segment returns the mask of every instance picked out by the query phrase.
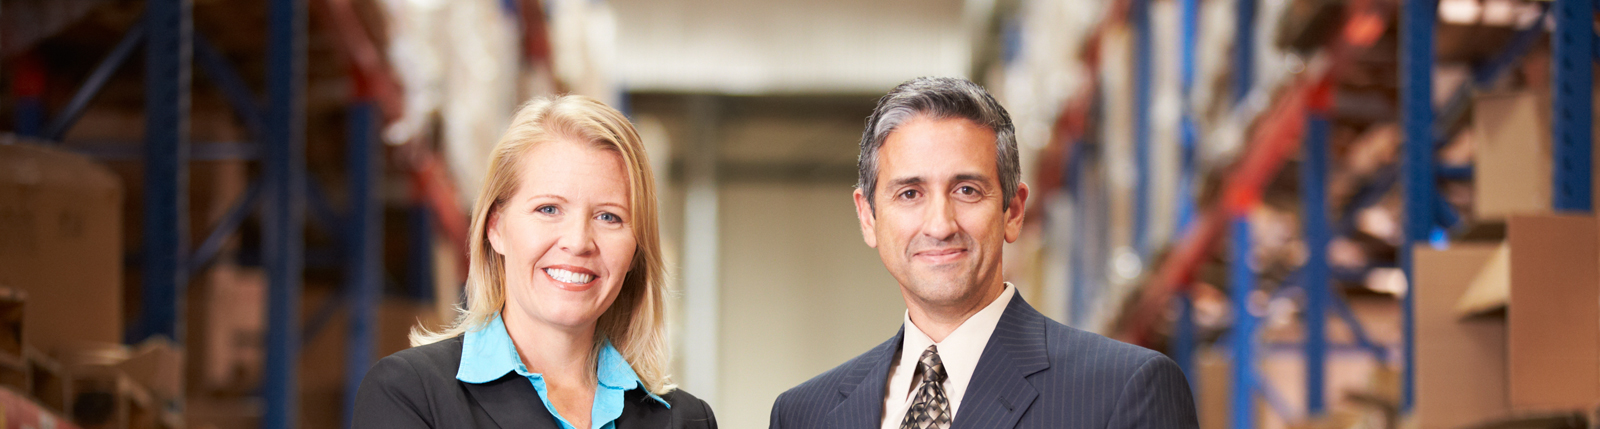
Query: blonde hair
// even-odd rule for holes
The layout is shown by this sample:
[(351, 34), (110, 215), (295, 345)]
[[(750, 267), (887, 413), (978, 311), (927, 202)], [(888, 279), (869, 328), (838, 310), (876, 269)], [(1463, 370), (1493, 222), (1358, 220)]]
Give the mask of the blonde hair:
[(505, 258), (493, 250), (487, 238), (488, 218), (516, 193), (524, 156), (534, 145), (560, 140), (582, 141), (618, 153), (627, 168), (632, 219), (630, 226), (638, 245), (616, 301), (598, 319), (591, 364), (608, 339), (632, 367), (648, 390), (661, 395), (676, 388), (670, 382), (668, 353), (664, 329), (664, 275), (653, 174), (640, 137), (628, 120), (619, 112), (590, 97), (568, 95), (554, 98), (537, 97), (519, 108), (506, 132), (492, 150), (484, 183), (473, 207), (469, 245), (469, 272), (465, 287), (467, 302), (453, 323), (436, 333), (418, 325), (410, 335), (412, 346), (429, 344), (484, 328), (505, 305)]

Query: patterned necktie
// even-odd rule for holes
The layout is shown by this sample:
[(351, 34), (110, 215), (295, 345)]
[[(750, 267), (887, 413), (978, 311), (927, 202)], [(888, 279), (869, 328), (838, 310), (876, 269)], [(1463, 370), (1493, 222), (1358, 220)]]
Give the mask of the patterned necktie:
[(910, 407), (901, 423), (900, 429), (949, 429), (952, 419), (949, 401), (942, 385), (947, 376), (935, 345), (930, 345), (919, 358), (918, 369), (921, 381)]

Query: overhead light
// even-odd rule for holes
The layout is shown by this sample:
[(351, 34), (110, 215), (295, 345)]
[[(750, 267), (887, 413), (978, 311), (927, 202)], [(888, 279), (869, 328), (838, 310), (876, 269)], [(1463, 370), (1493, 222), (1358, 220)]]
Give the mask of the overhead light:
[(1449, 24), (1469, 25), (1477, 23), (1482, 12), (1483, 6), (1476, 0), (1441, 0), (1439, 3), (1439, 18)]

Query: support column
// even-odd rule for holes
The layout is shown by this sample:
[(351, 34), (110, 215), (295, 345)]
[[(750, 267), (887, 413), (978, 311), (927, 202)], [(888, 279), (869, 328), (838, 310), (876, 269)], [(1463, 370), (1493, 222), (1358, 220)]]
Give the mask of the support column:
[(301, 343), (299, 322), (303, 279), (305, 203), (305, 105), (307, 12), (305, 0), (272, 0), (268, 6), (269, 20), (267, 46), (267, 107), (264, 120), (263, 169), (266, 181), (262, 215), (263, 259), (268, 279), (268, 314), (263, 394), (265, 405), (262, 429), (286, 429), (298, 426), (298, 360)]
[(139, 322), (132, 341), (155, 336), (165, 336), (182, 345), (184, 339), (179, 318), (183, 285), (187, 282), (188, 171), (191, 70), (192, 5), (189, 0), (150, 0), (146, 7), (147, 42), (145, 46), (146, 114), (144, 161), (144, 202), (142, 246), (142, 298)]
[(1402, 313), (1404, 356), (1402, 382), (1402, 413), (1409, 413), (1414, 405), (1415, 355), (1415, 333), (1414, 306), (1418, 291), (1408, 286), (1414, 284), (1412, 244), (1427, 242), (1429, 233), (1434, 223), (1434, 199), (1437, 192), (1434, 177), (1432, 124), (1435, 116), (1431, 98), (1437, 0), (1405, 0), (1400, 16), (1401, 114), (1403, 133), (1402, 183), (1405, 204), (1403, 228), (1404, 238), (1400, 251), (1408, 287), (1403, 300)]
[(687, 100), (692, 132), (689, 150), (685, 157), (686, 177), (684, 268), (686, 325), (684, 330), (685, 352), (685, 387), (709, 403), (716, 405), (719, 391), (720, 319), (719, 252), (717, 150), (720, 109), (719, 100), (711, 95), (694, 95)]

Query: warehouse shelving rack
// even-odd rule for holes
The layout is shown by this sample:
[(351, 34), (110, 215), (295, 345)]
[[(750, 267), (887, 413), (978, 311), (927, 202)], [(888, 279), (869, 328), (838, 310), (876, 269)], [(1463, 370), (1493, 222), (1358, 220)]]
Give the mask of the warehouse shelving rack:
[[(1410, 284), (1412, 244), (1429, 242), (1437, 229), (1455, 226), (1460, 219), (1438, 193), (1435, 181), (1470, 179), (1471, 168), (1435, 166), (1434, 155), (1459, 129), (1473, 88), (1489, 85), (1506, 72), (1545, 33), (1544, 20), (1518, 32), (1503, 51), (1473, 69), (1472, 78), (1456, 89), (1437, 117), (1432, 101), (1436, 0), (1403, 0), (1399, 7), (1403, 157), (1399, 165), (1386, 167), (1361, 187), (1335, 221), (1329, 221), (1326, 194), (1332, 90), (1344, 57), (1377, 41), (1390, 13), (1369, 1), (1349, 1), (1341, 36), (1322, 50), (1327, 68), (1302, 74), (1256, 122), (1256, 130), (1233, 171), (1226, 173), (1221, 203), (1206, 213), (1195, 212), (1196, 145), (1200, 134), (1191, 105), (1196, 64), (1199, 0), (1180, 0), (1180, 93), (1184, 106), (1179, 120), (1180, 168), (1177, 220), (1180, 232), (1162, 265), (1150, 275), (1119, 338), (1140, 343), (1172, 304), (1180, 310), (1171, 352), (1195, 385), (1193, 303), (1188, 293), (1197, 267), (1226, 230), (1231, 229), (1231, 296), (1235, 325), (1224, 341), (1233, 354), (1232, 426), (1253, 427), (1253, 395), (1260, 394), (1284, 418), (1313, 417), (1326, 412), (1325, 378), (1328, 344), (1325, 324), (1330, 311), (1351, 328), (1356, 347), (1384, 360), (1389, 352), (1368, 337), (1346, 303), (1329, 291), (1332, 278), (1358, 278), (1359, 273), (1334, 272), (1328, 265), (1326, 249), (1331, 238), (1352, 232), (1356, 212), (1377, 202), (1397, 184), (1402, 186), (1405, 210), (1401, 265)], [(1253, 337), (1255, 320), (1248, 307), (1256, 276), (1248, 264), (1250, 240), (1247, 212), (1271, 177), (1297, 147), (1301, 152), (1300, 193), (1309, 260), (1285, 282), (1304, 292), (1306, 391), (1303, 416), (1261, 381), (1254, 367), (1255, 350), (1261, 346)], [(1553, 16), (1554, 106), (1554, 208), (1559, 211), (1591, 212), (1591, 137), (1593, 60), (1600, 58), (1600, 42), (1591, 25), (1600, 0), (1554, 0), (1546, 13)], [(1149, 131), (1151, 42), (1149, 0), (1118, 0), (1086, 41), (1083, 58), (1093, 71), (1102, 30), (1126, 22), (1134, 31), (1135, 184), (1133, 244), (1141, 257), (1147, 257), (1150, 164)], [(1065, 105), (1055, 124), (1055, 137), (1069, 146), (1064, 177), (1075, 211), (1071, 227), (1076, 246), (1105, 240), (1085, 233), (1106, 230), (1087, 224), (1083, 202), (1095, 191), (1083, 188), (1085, 165), (1098, 159), (1096, 111), (1100, 106), (1097, 77), (1091, 73), (1079, 95)], [(1232, 86), (1236, 111), (1253, 86), (1255, 0), (1237, 0)], [(1068, 308), (1075, 324), (1083, 324), (1086, 307), (1094, 297), (1087, 268), (1105, 259), (1074, 248), (1069, 255), (1071, 279)], [(1409, 412), (1414, 404), (1415, 334), (1413, 310), (1416, 290), (1409, 290), (1402, 301), (1402, 412)]]
[[(17, 94), (17, 132), (58, 143), (126, 60), (141, 46), (145, 52), (146, 128), (142, 150), (145, 189), (143, 239), (140, 260), (143, 272), (141, 313), (127, 335), (130, 342), (161, 335), (183, 344), (180, 300), (189, 279), (201, 272), (253, 212), (259, 212), (268, 302), (265, 371), (260, 393), (266, 403), (262, 428), (298, 427), (297, 369), (301, 342), (312, 336), (338, 305), (348, 307), (350, 324), (346, 349), (345, 413), (347, 426), (356, 387), (375, 358), (377, 306), (382, 295), (382, 183), (386, 154), (377, 132), (379, 124), (399, 118), (403, 107), (402, 90), (376, 43), (370, 39), (349, 0), (316, 0), (352, 69), (353, 98), (348, 107), (347, 207), (342, 214), (333, 209), (318, 185), (308, 177), (305, 148), (308, 15), (312, 0), (268, 0), (266, 95), (262, 102), (214, 46), (193, 27), (193, 0), (148, 0), (144, 15), (97, 65), (63, 108), (49, 122), (37, 87)], [(261, 173), (192, 252), (188, 247), (188, 162), (213, 159), (259, 160)], [(415, 141), (397, 146), (426, 221), (413, 223), (414, 237), (429, 238), (433, 226), (465, 255), (467, 221), (440, 159)], [(303, 329), (299, 309), (306, 252), (303, 234), (307, 221), (339, 238), (346, 278), (342, 297), (316, 313)], [(192, 71), (197, 66), (215, 83), (252, 142), (192, 146), (188, 135)], [(508, 1), (524, 22), (524, 40), (530, 60), (548, 65), (550, 52), (543, 11), (536, 0)], [(18, 74), (42, 78), (37, 63), (19, 63)], [(432, 266), (431, 252), (412, 252), (415, 266)]]

